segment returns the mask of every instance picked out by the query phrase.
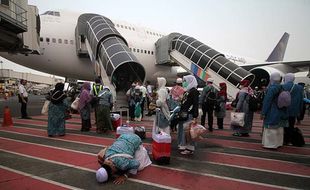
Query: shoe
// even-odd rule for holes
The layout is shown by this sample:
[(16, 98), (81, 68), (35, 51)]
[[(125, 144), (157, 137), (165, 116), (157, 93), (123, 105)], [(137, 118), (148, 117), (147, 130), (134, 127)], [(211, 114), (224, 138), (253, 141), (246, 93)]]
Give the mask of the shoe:
[(241, 134), (239, 133), (233, 133), (232, 136), (242, 137), (241, 136)]
[(186, 147), (184, 146), (179, 145), (178, 148), (178, 150), (182, 151), (186, 150)]
[(183, 155), (192, 155), (194, 152), (190, 150), (186, 150), (188, 149), (185, 150), (181, 152), (179, 152)]

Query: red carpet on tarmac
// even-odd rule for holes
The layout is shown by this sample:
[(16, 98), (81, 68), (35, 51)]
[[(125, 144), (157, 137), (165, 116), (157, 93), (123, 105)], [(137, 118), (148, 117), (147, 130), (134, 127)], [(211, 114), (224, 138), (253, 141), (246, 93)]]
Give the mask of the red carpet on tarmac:
[[(43, 115), (35, 116), (28, 120), (13, 118), (14, 127), (0, 127), (0, 190), (23, 189), (123, 189), (129, 190), (140, 189), (199, 189), (203, 190), (214, 189), (247, 189), (310, 189), (310, 118), (307, 114), (299, 127), (302, 131), (306, 142), (305, 147), (284, 146), (275, 151), (262, 148), (261, 141), (261, 129), (262, 123), (257, 113), (254, 118), (252, 133), (247, 137), (233, 137), (229, 126), (230, 118), (224, 118), (224, 130), (217, 130), (215, 117), (214, 126), (215, 130), (206, 134), (204, 139), (197, 143), (197, 149), (194, 155), (183, 156), (178, 152), (176, 142), (176, 133), (172, 133), (173, 140), (172, 144), (171, 163), (167, 165), (158, 165), (154, 161), (151, 166), (140, 172), (136, 176), (132, 176), (122, 185), (115, 185), (111, 182), (103, 184), (96, 183), (95, 172), (99, 167), (96, 155), (102, 147), (112, 144), (115, 139), (115, 133), (111, 132), (107, 134), (96, 134), (94, 120), (92, 120), (93, 126), (90, 132), (80, 132), (81, 124), (79, 115), (73, 115), (72, 119), (67, 120), (66, 127), (66, 135), (62, 137), (55, 137), (51, 138), (47, 136), (47, 116)], [(143, 142), (147, 149), (151, 150), (151, 133), (154, 116), (145, 118), (140, 122), (131, 122), (130, 126), (144, 126), (147, 131), (147, 137)]]

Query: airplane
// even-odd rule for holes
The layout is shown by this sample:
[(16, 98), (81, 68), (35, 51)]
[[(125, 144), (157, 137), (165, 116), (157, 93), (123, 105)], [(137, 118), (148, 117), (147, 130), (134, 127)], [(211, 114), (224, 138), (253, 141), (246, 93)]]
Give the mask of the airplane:
[[(283, 62), (283, 59), (289, 36), (286, 32), (282, 37), (279, 42), (265, 62), (248, 63), (245, 58), (238, 58), (220, 53), (205, 45), (194, 38), (177, 33), (165, 34), (158, 31), (147, 28), (137, 26), (124, 21), (111, 20), (103, 16), (91, 13), (83, 14), (66, 11), (48, 11), (40, 15), (41, 24), (40, 41), (40, 54), (12, 54), (4, 52), (0, 52), (0, 56), (27, 67), (44, 72), (68, 78), (87, 80), (93, 81), (96, 76), (101, 76), (105, 84), (108, 83), (114, 90), (116, 94), (119, 91), (125, 91), (134, 80), (149, 81), (156, 81), (158, 77), (164, 76), (167, 80), (168, 84), (173, 84), (179, 74), (190, 73), (194, 74), (204, 82), (209, 76), (215, 78), (216, 83), (227, 81), (229, 94), (233, 97), (238, 89), (238, 85), (241, 79), (249, 79), (254, 86), (259, 85), (261, 79), (264, 78), (268, 79), (272, 71), (279, 71), (282, 75), (288, 72), (297, 72), (310, 65), (310, 61)], [(113, 62), (115, 58), (119, 59), (117, 63)], [(99, 40), (96, 35), (101, 35)], [(160, 49), (160, 44), (165, 47)], [(197, 49), (191, 49), (196, 45)], [(171, 44), (167, 44), (170, 39)], [(182, 55), (179, 51), (184, 51)], [(171, 49), (172, 44), (175, 48)], [(192, 56), (188, 56), (189, 52)]]

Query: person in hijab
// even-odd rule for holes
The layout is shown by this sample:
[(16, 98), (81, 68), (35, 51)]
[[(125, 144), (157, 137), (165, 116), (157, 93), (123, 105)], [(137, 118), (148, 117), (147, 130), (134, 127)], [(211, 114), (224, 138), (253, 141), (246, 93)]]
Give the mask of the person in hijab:
[[(177, 78), (176, 83), (176, 85), (171, 89), (169, 99), (169, 108), (170, 110), (174, 110), (177, 106), (179, 106), (182, 99), (183, 95), (185, 91), (185, 90), (182, 86), (183, 79), (181, 78)], [(177, 131), (176, 127), (178, 123), (178, 121), (176, 117), (173, 117), (170, 123), (170, 127), (172, 132)]]
[(202, 108), (201, 125), (204, 126), (205, 126), (205, 120), (207, 113), (208, 115), (208, 129), (211, 133), (213, 130), (213, 116), (214, 108), (216, 101), (216, 97), (217, 91), (213, 85), (214, 79), (212, 78), (208, 78), (207, 80), (207, 84), (203, 89), (202, 93), (200, 97), (200, 103)]
[(270, 75), (270, 82), (268, 88), (267, 88), (265, 97), (263, 101), (263, 105), (261, 115), (261, 119), (263, 119), (263, 131), (262, 144), (264, 148), (276, 149), (281, 146), (283, 145), (283, 128), (287, 126), (287, 116), (288, 118), (287, 111), (284, 109), (279, 109), (277, 105), (277, 101), (275, 101), (275, 99), (278, 95), (281, 88), (280, 81), (281, 83), (281, 78), (280, 73), (276, 72), (275, 72)]
[(136, 84), (134, 81), (131, 86), (126, 93), (127, 98), (128, 102), (129, 112), (130, 120), (133, 121), (135, 120), (135, 104), (136, 106), (135, 99), (135, 90)]
[(82, 126), (81, 131), (89, 131), (91, 127), (91, 120), (90, 116), (91, 110), (91, 104), (90, 104), (92, 97), (90, 94), (91, 86), (89, 82), (84, 82), (81, 91), (80, 98), (79, 102), (78, 109), (79, 110), (82, 122)]
[(162, 77), (158, 77), (157, 80), (158, 87), (157, 91), (157, 95), (158, 97), (156, 101), (156, 105), (159, 109), (160, 107), (160, 113), (157, 114), (163, 114), (163, 117), (159, 117), (160, 119), (159, 123), (160, 122), (167, 124), (166, 126), (161, 125), (161, 130), (168, 134), (170, 134), (170, 130), (169, 123), (162, 120), (166, 120), (166, 121), (170, 120), (170, 111), (167, 103), (168, 93), (166, 86), (166, 79)]
[(186, 142), (185, 138), (184, 127), (184, 123), (188, 123), (197, 124), (199, 101), (199, 93), (197, 89), (198, 84), (196, 78), (192, 75), (187, 75), (183, 77), (183, 86), (186, 91), (183, 96), (181, 102), (180, 114), (181, 113), (188, 113), (188, 118), (186, 121), (180, 120), (178, 126), (178, 134), (177, 138), (178, 148), (181, 152), (181, 154), (193, 154), (195, 149), (195, 145), (194, 142)]
[(297, 116), (299, 116), (301, 112), (303, 104), (303, 88), (299, 85), (294, 83), (295, 77), (293, 73), (287, 73), (284, 77), (284, 81), (283, 88), (289, 91), (291, 95), (291, 103), (289, 107), (287, 108), (288, 112), (288, 120), (289, 124), (288, 128), (284, 128), (284, 144), (292, 143), (291, 142), (292, 134), (293, 132)]
[(48, 121), (47, 132), (49, 137), (58, 136), (56, 135), (63, 136), (65, 135), (65, 115), (66, 111), (69, 107), (70, 106), (65, 93), (63, 92), (64, 88), (64, 84), (62, 83), (56, 83), (55, 88), (52, 93), (50, 98), (50, 102), (48, 110)]
[(217, 117), (217, 121), (218, 129), (223, 129), (223, 124), (224, 118), (226, 115), (226, 110), (227, 92), (227, 88), (226, 83), (222, 82), (224, 83), (219, 83), (220, 89), (220, 91), (218, 92), (216, 105), (219, 107), (215, 109), (215, 116)]
[(113, 106), (113, 96), (108, 86), (103, 86), (103, 89), (99, 91), (97, 97), (99, 98), (97, 110), (97, 125), (96, 132), (100, 134), (100, 133), (104, 133), (108, 131), (109, 130), (113, 130), (112, 125), (111, 119), (110, 112)]
[(252, 124), (253, 120), (254, 112), (249, 110), (249, 100), (250, 96), (253, 96), (254, 92), (250, 86), (250, 81), (245, 79), (240, 82), (240, 90), (236, 96), (238, 100), (236, 108), (236, 112), (241, 112), (245, 113), (244, 122), (244, 126), (240, 127), (241, 126), (235, 126), (233, 125), (231, 126), (233, 130), (234, 131), (233, 136), (246, 137), (248, 137), (250, 132), (252, 128)]

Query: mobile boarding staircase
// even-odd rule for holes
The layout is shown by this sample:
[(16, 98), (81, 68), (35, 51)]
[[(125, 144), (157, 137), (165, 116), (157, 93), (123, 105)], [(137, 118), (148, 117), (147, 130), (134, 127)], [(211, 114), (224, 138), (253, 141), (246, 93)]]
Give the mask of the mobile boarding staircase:
[(227, 92), (229, 96), (234, 98), (238, 91), (238, 87), (241, 80), (248, 79), (251, 83), (255, 77), (253, 74), (225, 58), (224, 55), (211, 48), (195, 39), (191, 37), (177, 33), (172, 33), (159, 39), (156, 43), (156, 58), (157, 64), (170, 64), (175, 62), (190, 73), (195, 75), (204, 81), (206, 81), (208, 77), (212, 77), (214, 79), (214, 83), (215, 87), (219, 88), (219, 83), (224, 81), (227, 85)]

